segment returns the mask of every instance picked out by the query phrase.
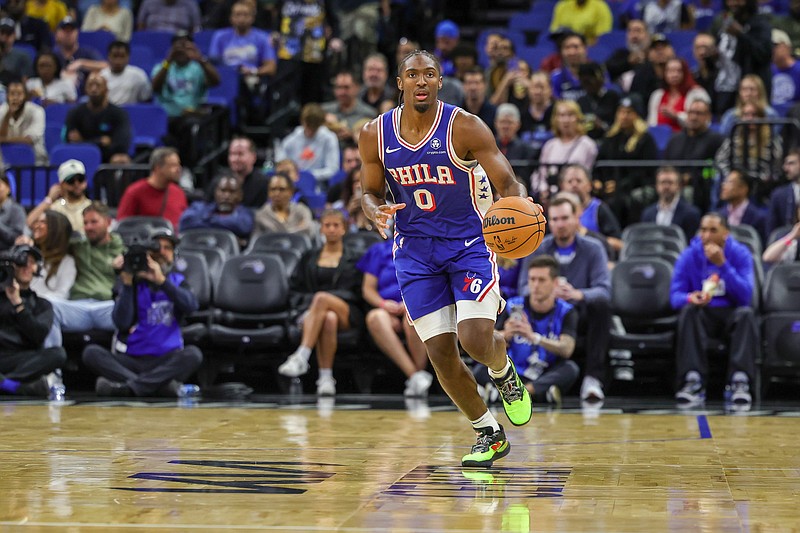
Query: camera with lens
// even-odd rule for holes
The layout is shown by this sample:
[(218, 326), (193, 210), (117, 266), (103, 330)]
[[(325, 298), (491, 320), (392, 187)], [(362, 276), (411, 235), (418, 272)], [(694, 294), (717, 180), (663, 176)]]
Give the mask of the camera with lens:
[(123, 268), (124, 272), (133, 273), (140, 272), (148, 270), (148, 256), (150, 252), (157, 252), (159, 249), (157, 244), (149, 236), (145, 237), (133, 237), (127, 241), (127, 250), (123, 256), (124, 259)]
[(12, 284), (15, 277), (15, 266), (23, 266), (27, 265), (28, 255), (33, 255), (37, 262), (41, 262), (43, 257), (37, 248), (24, 244), (26, 245), (17, 245), (6, 251), (0, 252), (0, 290), (3, 290)]

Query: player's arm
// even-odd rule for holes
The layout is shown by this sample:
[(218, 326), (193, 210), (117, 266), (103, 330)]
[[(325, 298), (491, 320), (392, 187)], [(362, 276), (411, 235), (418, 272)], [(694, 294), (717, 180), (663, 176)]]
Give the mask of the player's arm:
[(366, 216), (375, 223), (381, 235), (386, 238), (385, 230), (388, 226), (388, 222), (396, 211), (406, 206), (402, 203), (390, 206), (386, 204), (386, 186), (384, 174), (384, 167), (378, 152), (378, 118), (371, 121), (364, 126), (359, 137), (359, 150), (362, 161), (361, 174), (362, 196), (362, 208)]
[(499, 151), (494, 137), (488, 126), (477, 116), (462, 111), (458, 113), (454, 121), (453, 140), (455, 152), (463, 159), (468, 160), (475, 159), (480, 163), (497, 191), (502, 197), (513, 196), (529, 197), (525, 187), (516, 179), (513, 169), (504, 155)]

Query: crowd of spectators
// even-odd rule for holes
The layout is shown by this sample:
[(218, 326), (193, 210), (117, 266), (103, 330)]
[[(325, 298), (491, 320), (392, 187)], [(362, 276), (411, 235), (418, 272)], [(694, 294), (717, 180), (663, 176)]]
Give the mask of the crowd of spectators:
[[(358, 138), (363, 123), (396, 106), (398, 94), (392, 73), (405, 54), (421, 46), (434, 50), (442, 66), (443, 86), (440, 98), (480, 117), (489, 125), (519, 178), (548, 213), (550, 234), (532, 259), (502, 263), (504, 296), (521, 298), (535, 320), (527, 327), (507, 312), (498, 325), (513, 342), (550, 311), (569, 315), (566, 337), (586, 337), (580, 398), (603, 400), (611, 319), (610, 272), (624, 254), (623, 229), (641, 221), (681, 227), (689, 247), (675, 262), (673, 305), (680, 316), (679, 400), (703, 397), (707, 371), (697, 348), (719, 321), (750, 324), (743, 295), (755, 283), (753, 270), (776, 262), (797, 260), (800, 162), (798, 126), (783, 118), (800, 117), (800, 70), (793, 56), (800, 34), (799, 12), (780, 3), (726, 0), (711, 14), (692, 1), (626, 3), (625, 8), (600, 0), (561, 0), (553, 5), (552, 24), (537, 38), (554, 42), (556, 52), (536, 61), (503, 29), (481, 31), (479, 50), (452, 20), (442, 20), (427, 33), (415, 31), (402, 38), (386, 28), (387, 21), (399, 19), (394, 6), (365, 2), (339, 7), (323, 1), (285, 0), (268, 6), (248, 0), (197, 3), (189, 0), (102, 1), (84, 11), (60, 0), (7, 0), (0, 18), (0, 81), (5, 89), (0, 114), (0, 144), (30, 144), (40, 165), (46, 165), (45, 112), (53, 104), (76, 102), (63, 123), (62, 142), (96, 143), (106, 164), (129, 164), (134, 133), (125, 106), (148, 101), (163, 107), (168, 118), (164, 146), (151, 152), (149, 177), (128, 186), (114, 216), (120, 221), (132, 216), (164, 217), (177, 232), (207, 228), (230, 230), (243, 248), (266, 233), (297, 233), (316, 245), (292, 276), (292, 289), (302, 295), (301, 343), (278, 371), (292, 378), (309, 371), (312, 352), (316, 350), (319, 394), (335, 394), (336, 333), (353, 328), (367, 330), (407, 377), (406, 394), (425, 395), (431, 384), (413, 331), (401, 320), (402, 304), (384, 280), (386, 250), (370, 252), (362, 262), (343, 235), (373, 229), (360, 209)], [(169, 278), (176, 239), (162, 235), (151, 258), (165, 276), (120, 277), (122, 246), (108, 207), (87, 198), (85, 169), (79, 160), (60, 167), (58, 181), (28, 214), (15, 200), (8, 176), (0, 180), (0, 250), (34, 244), (43, 256), (30, 290), (53, 301), (50, 333), (41, 347), (60, 346), (61, 331), (132, 329), (137, 319), (122, 312), (115, 298), (144, 305), (141, 294), (175, 303), (160, 333), (175, 341), (175, 326), (194, 306), (179, 290), (187, 280)], [(205, 119), (208, 89), (220, 84), (222, 68), (238, 71), (237, 114), (245, 125), (262, 125), (270, 116), (298, 110), (294, 122), (263, 145), (241, 135), (227, 139), (227, 166), (195, 192), (181, 178), (184, 166), (192, 167), (198, 155), (189, 141)], [(157, 373), (159, 383), (137, 381), (152, 368), (135, 368), (134, 375), (97, 366), (104, 353), (95, 347), (83, 359), (103, 377), (97, 392), (136, 395), (173, 391), (200, 361), (191, 349), (173, 372)], [(746, 385), (753, 380), (758, 339), (736, 337), (728, 376), (730, 397), (750, 403)], [(147, 69), (133, 64), (130, 41), (143, 31), (170, 31), (170, 47)], [(728, 256), (743, 254), (729, 230), (738, 226), (752, 226), (759, 238), (753, 268), (728, 267)], [(539, 359), (570, 358), (575, 347), (551, 331)], [(82, 44), (81, 33), (102, 30), (114, 35), (104, 51)], [(602, 60), (590, 60), (612, 32), (625, 36)], [(564, 377), (546, 384), (568, 389), (577, 379), (571, 364), (563, 367)], [(723, 280), (713, 294), (699, 288), (711, 274)], [(691, 47), (679, 47), (676, 38), (691, 32)], [(340, 278), (341, 265), (364, 276)], [(706, 305), (736, 310), (703, 314)], [(214, 30), (206, 40), (199, 39), (201, 30)]]

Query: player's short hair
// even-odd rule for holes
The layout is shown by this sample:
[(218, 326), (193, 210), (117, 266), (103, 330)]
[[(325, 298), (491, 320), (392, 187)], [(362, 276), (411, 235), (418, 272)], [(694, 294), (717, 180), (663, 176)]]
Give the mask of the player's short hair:
[(153, 170), (157, 167), (162, 167), (165, 163), (167, 158), (173, 155), (179, 155), (177, 149), (170, 147), (161, 147), (155, 149), (150, 156), (149, 162), (150, 164), (150, 169)]
[(557, 260), (552, 256), (547, 254), (543, 254), (533, 257), (528, 267), (528, 271), (534, 268), (548, 268), (550, 278), (554, 279), (558, 277), (560, 273), (560, 266)]
[(730, 230), (730, 226), (726, 217), (717, 212), (710, 212), (705, 214), (702, 218), (714, 218), (719, 221), (721, 226), (725, 228), (726, 230)]
[(109, 206), (102, 202), (97, 200), (94, 200), (86, 207), (82, 210), (82, 215), (85, 215), (89, 212), (94, 212), (101, 216), (105, 218), (111, 218)]
[(577, 169), (581, 171), (590, 183), (592, 179), (592, 175), (590, 170), (585, 166), (581, 164), (577, 163), (570, 163), (561, 168), (558, 179), (559, 185), (563, 185), (564, 180), (566, 173), (569, 169)]
[(397, 73), (398, 77), (402, 77), (403, 68), (408, 60), (415, 56), (420, 55), (424, 56), (433, 61), (438, 74), (441, 76), (442, 70), (440, 62), (436, 56), (426, 50), (418, 49), (411, 52), (398, 64), (398, 68)]
[(575, 204), (573, 200), (566, 196), (557, 196), (550, 202), (549, 207), (556, 207), (560, 205), (569, 205), (571, 208), (573, 214), (577, 214), (578, 208)]
[(347, 226), (347, 219), (345, 215), (341, 210), (334, 208), (326, 208), (322, 213), (319, 218), (320, 222), (325, 218), (330, 217), (334, 217), (339, 218), (345, 227)]
[(304, 105), (301, 111), (300, 122), (304, 125), (316, 131), (321, 126), (325, 123), (325, 112), (318, 103), (309, 103)]

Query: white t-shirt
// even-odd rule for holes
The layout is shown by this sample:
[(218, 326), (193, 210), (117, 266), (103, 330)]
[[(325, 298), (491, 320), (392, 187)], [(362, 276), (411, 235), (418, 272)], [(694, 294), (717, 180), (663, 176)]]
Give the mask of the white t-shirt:
[(67, 80), (58, 78), (53, 80), (49, 85), (43, 86), (41, 78), (35, 77), (27, 80), (26, 87), (32, 97), (38, 97), (51, 103), (61, 103), (74, 102), (77, 98), (77, 93), (75, 85), (71, 82)]
[(74, 258), (69, 254), (64, 256), (60, 264), (57, 272), (47, 282), (47, 267), (45, 264), (39, 274), (32, 279), (30, 287), (39, 297), (47, 299), (53, 298), (67, 300), (69, 299), (70, 290), (75, 281), (77, 272)]
[(127, 104), (134, 104), (150, 100), (152, 96), (152, 88), (150, 79), (142, 69), (136, 66), (128, 65), (121, 73), (117, 74), (112, 73), (108, 67), (101, 70), (100, 74), (107, 80), (109, 101), (113, 104), (119, 106)]

